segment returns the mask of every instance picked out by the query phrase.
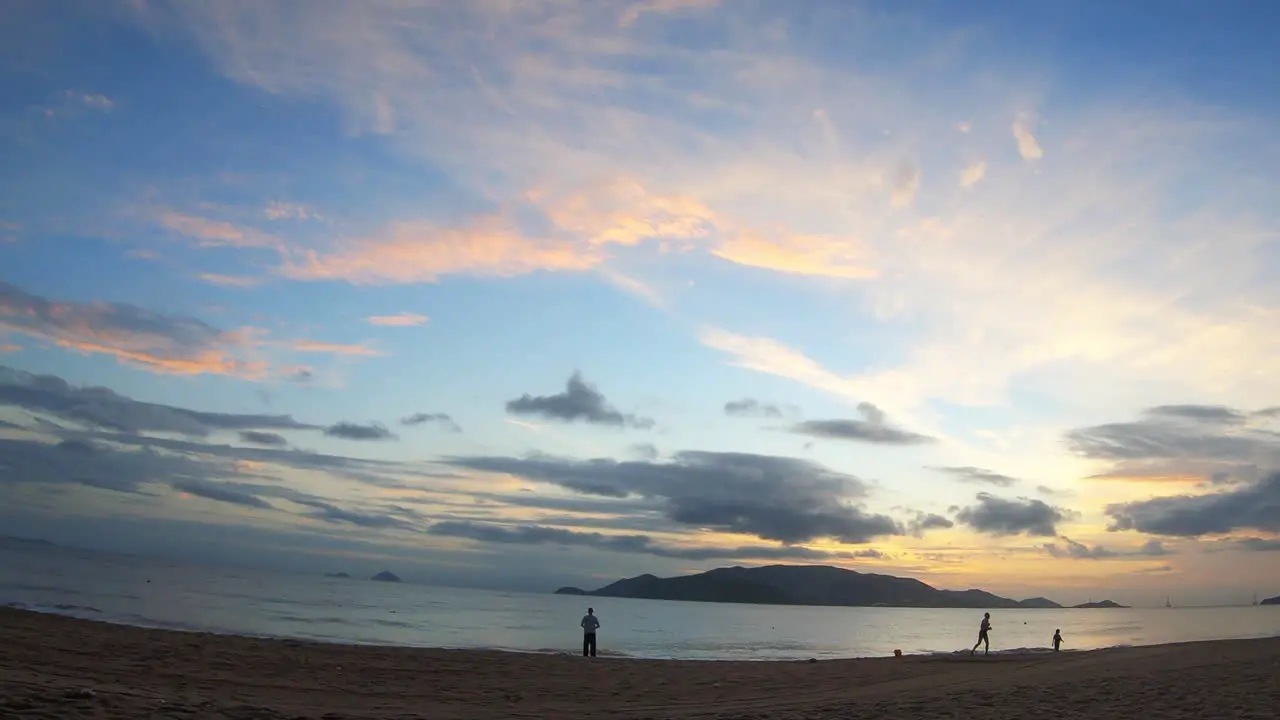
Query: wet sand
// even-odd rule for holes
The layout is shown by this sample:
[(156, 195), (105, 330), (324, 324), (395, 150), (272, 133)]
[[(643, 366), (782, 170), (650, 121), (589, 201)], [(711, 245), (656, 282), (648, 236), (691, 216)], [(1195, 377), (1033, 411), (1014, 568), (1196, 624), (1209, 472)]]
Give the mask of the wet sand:
[(1280, 638), (984, 658), (914, 657), (807, 662), (661, 661), (323, 644), (131, 628), (0, 608), (0, 718), (153, 718), (267, 720), (302, 718), (426, 718), (437, 720), (464, 718), (821, 718), (833, 720), (879, 718), (1086, 718), (1093, 720), (1144, 718), (1275, 718), (1280, 716)]

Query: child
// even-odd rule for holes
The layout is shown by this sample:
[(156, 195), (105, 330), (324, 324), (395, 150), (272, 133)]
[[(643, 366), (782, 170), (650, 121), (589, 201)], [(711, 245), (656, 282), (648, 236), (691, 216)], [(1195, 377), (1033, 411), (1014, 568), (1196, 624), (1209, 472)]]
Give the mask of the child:
[(1060, 629), (1056, 629), (1052, 640), (1054, 652), (1060, 652), (1060, 646), (1063, 641), (1063, 639), (1060, 633)]

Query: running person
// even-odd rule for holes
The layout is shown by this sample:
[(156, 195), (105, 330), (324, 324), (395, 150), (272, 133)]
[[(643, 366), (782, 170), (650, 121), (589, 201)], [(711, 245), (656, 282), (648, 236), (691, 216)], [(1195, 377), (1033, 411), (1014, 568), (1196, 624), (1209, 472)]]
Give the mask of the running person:
[(981, 623), (977, 642), (971, 650), (971, 657), (975, 652), (979, 645), (984, 645), (984, 655), (989, 655), (989, 632), (991, 628), (990, 617), (990, 613), (986, 612)]

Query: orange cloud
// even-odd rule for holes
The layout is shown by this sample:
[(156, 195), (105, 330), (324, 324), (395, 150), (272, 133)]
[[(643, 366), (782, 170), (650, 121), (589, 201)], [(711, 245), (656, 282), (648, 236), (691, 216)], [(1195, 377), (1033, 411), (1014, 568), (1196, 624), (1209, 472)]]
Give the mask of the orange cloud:
[(409, 313), (399, 313), (399, 314), (384, 316), (372, 316), (367, 318), (367, 322), (376, 326), (393, 327), (406, 327), (419, 326), (427, 323), (428, 317), (424, 315)]
[(856, 241), (816, 235), (786, 235), (779, 238), (770, 238), (751, 232), (743, 232), (720, 244), (711, 254), (738, 264), (788, 273), (851, 279), (864, 279), (876, 277), (877, 272), (868, 262), (869, 253), (863, 244)]
[(252, 328), (225, 331), (191, 317), (158, 313), (124, 303), (56, 301), (29, 293), (0, 281), (0, 335), (7, 331), (29, 335), (78, 352), (111, 356), (122, 362), (159, 373), (184, 375), (213, 374), (260, 380), (281, 374), (261, 352), (268, 347), (283, 347), (298, 352), (367, 357), (383, 355), (379, 351), (363, 346), (306, 340), (289, 342), (264, 339), (264, 331)]
[(211, 284), (226, 287), (246, 288), (255, 286), (261, 283), (261, 279), (247, 276), (236, 276), (207, 273), (197, 276), (202, 280)]
[(305, 340), (289, 342), (288, 347), (298, 352), (371, 357), (382, 356), (386, 353), (361, 345), (354, 345)]
[(284, 243), (279, 238), (252, 228), (244, 227), (229, 222), (180, 213), (173, 211), (164, 211), (155, 219), (159, 224), (169, 230), (178, 234), (198, 241), (198, 245), (205, 247), (271, 248), (279, 250), (284, 250)]
[(24, 349), (20, 346), (15, 344), (0, 344), (0, 354), (9, 354), (18, 352)]
[(285, 261), (278, 271), (286, 277), (304, 280), (341, 280), (361, 284), (401, 284), (436, 281), (443, 275), (462, 274), (497, 277), (511, 277), (541, 270), (580, 271), (592, 268), (602, 260), (599, 254), (567, 241), (530, 239), (501, 218), (487, 217), (466, 228), (444, 228), (427, 221), (396, 222), (381, 236), (347, 242), (343, 247), (329, 253), (307, 250)]
[(707, 238), (716, 230), (717, 215), (700, 200), (680, 195), (657, 195), (649, 192), (639, 183), (625, 178), (585, 192), (577, 193), (550, 203), (546, 211), (549, 219), (559, 228), (582, 237), (591, 245), (619, 244), (633, 246), (650, 239), (675, 240), (691, 240)]

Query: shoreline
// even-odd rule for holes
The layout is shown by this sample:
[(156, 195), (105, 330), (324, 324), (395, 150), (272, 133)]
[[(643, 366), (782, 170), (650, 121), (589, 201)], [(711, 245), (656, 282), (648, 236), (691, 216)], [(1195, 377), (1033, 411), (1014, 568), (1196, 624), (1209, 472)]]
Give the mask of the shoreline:
[[(432, 651), (489, 652), (544, 656), (579, 656), (578, 652), (571, 648), (540, 648), (536, 649), (488, 646), (462, 646), (395, 644), (333, 638), (270, 634), (260, 634), (167, 625), (161, 623), (129, 622), (111, 617), (74, 614), (71, 610), (85, 610), (98, 615), (102, 611), (86, 606), (34, 606), (19, 603), (0, 605), (0, 612), (12, 611), (105, 625), (186, 634), (296, 642), (324, 645), (383, 648), (399, 648)], [(639, 655), (608, 649), (600, 649), (599, 659), (665, 662), (726, 662), (763, 663), (810, 662), (810, 657), (781, 658), (773, 657), (749, 658), (682, 658)], [(1002, 648), (991, 651), (991, 656), (1032, 656), (1053, 652), (1049, 646), (1035, 647)], [(962, 655), (965, 650), (948, 651), (903, 652), (903, 657), (922, 658), (941, 658)], [(822, 662), (870, 659), (892, 657), (892, 650), (881, 654), (816, 658)], [(1120, 644), (1084, 649), (1068, 648), (1063, 653), (1091, 652), (1128, 647), (1151, 647), (1170, 643), (1151, 645)], [(1259, 638), (1224, 638), (1211, 641)]]
[(0, 608), (0, 716), (27, 718), (227, 718), (233, 720), (303, 718), (427, 718), (449, 720), (525, 717), (693, 718), (954, 718), (1269, 717), (1280, 702), (1280, 638), (1214, 641), (1068, 652), (961, 657), (924, 655), (816, 661), (656, 660), (471, 650), (337, 644), (308, 640), (272, 639), (134, 627)]

